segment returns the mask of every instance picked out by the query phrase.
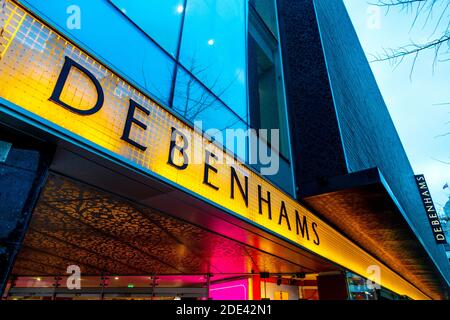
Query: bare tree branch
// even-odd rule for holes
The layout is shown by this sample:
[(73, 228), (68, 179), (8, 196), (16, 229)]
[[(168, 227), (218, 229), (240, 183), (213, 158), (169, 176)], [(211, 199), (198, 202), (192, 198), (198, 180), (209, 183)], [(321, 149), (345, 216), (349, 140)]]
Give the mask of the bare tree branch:
[(430, 159), (432, 159), (441, 163), (445, 164), (450, 165), (450, 162), (448, 161), (444, 161), (433, 157)]
[(412, 56), (412, 66), (411, 74), (412, 74), (415, 64), (421, 53), (428, 50), (434, 50), (433, 69), (437, 63), (447, 61), (450, 57), (446, 57), (442, 60), (439, 59), (440, 56), (450, 55), (450, 21), (449, 17), (450, 9), (450, 0), (380, 0), (373, 5), (385, 8), (387, 15), (393, 7), (399, 10), (413, 15), (413, 20), (411, 24), (411, 30), (415, 27), (419, 19), (423, 19), (423, 26), (428, 24), (436, 10), (440, 10), (439, 15), (435, 23), (432, 34), (430, 36), (431, 40), (424, 43), (415, 43), (410, 39), (410, 44), (402, 46), (398, 48), (384, 50), (384, 52), (373, 56), (372, 62), (377, 62), (390, 61), (396, 68), (408, 56)]
[[(411, 63), (410, 80), (411, 78), (417, 61), (420, 55), (426, 51), (432, 51), (434, 55), (432, 64), (433, 72), (438, 63), (450, 61), (450, 0), (379, 0), (373, 4), (386, 9), (386, 14), (390, 13), (392, 8), (412, 15), (411, 30), (421, 21), (423, 21), (423, 27), (431, 23), (435, 24), (427, 42), (421, 43), (416, 43), (412, 40), (406, 45), (393, 49), (384, 49), (384, 53), (372, 55), (373, 59), (371, 62), (388, 62), (392, 64), (394, 68), (398, 67), (406, 58), (411, 58)], [(450, 136), (450, 131), (436, 136), (433, 138), (445, 138)], [(450, 162), (432, 158), (436, 161), (450, 165)], [(448, 106), (450, 103), (438, 103), (439, 106)], [(450, 124), (450, 120), (444, 124), (446, 125)], [(437, 12), (437, 16), (433, 15)]]

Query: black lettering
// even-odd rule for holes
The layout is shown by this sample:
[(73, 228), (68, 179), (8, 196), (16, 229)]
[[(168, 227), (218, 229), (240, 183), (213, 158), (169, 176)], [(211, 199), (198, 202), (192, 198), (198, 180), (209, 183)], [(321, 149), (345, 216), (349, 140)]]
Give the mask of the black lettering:
[(130, 138), (130, 134), (131, 130), (133, 124), (137, 125), (145, 131), (147, 128), (147, 126), (139, 120), (134, 117), (136, 109), (140, 110), (148, 116), (151, 112), (149, 111), (131, 99), (130, 100), (129, 107), (127, 116), (123, 132), (121, 139), (127, 142), (140, 150), (144, 151), (148, 148), (141, 145)]
[(304, 237), (305, 239), (305, 232), (306, 234), (307, 239), (309, 242), (309, 232), (308, 227), (307, 220), (306, 216), (303, 216), (303, 220), (301, 220), (299, 214), (297, 210), (295, 211), (296, 219), (296, 229), (297, 235), (300, 235), (300, 231), (303, 239)]
[[(169, 151), (169, 153), (168, 164), (180, 170), (183, 170), (187, 168), (189, 163), (188, 162), (189, 160), (187, 154), (183, 151), (188, 147), (188, 143), (187, 138), (183, 133), (176, 129), (177, 128), (172, 127), (171, 140)], [(183, 162), (181, 165), (177, 165), (174, 161), (174, 155), (175, 151), (178, 151), (183, 157)], [(178, 136), (182, 138), (183, 145), (182, 146), (178, 146), (176, 141)]]
[(234, 167), (231, 167), (231, 199), (235, 198), (234, 193), (235, 195), (235, 183), (236, 183), (241, 194), (247, 207), (248, 207), (248, 176), (244, 176), (245, 182), (245, 191), (239, 179), (236, 171)]
[(209, 186), (215, 190), (219, 190), (219, 187), (216, 186), (209, 182), (209, 172), (211, 171), (217, 174), (218, 170), (210, 164), (210, 158), (216, 159), (217, 161), (217, 156), (214, 154), (208, 151), (206, 151), (205, 155), (205, 159), (204, 176), (203, 183)]
[(268, 216), (270, 220), (272, 220), (271, 205), (271, 196), (269, 191), (267, 191), (267, 199), (264, 199), (262, 196), (262, 188), (259, 184), (258, 187), (258, 196), (259, 210), (259, 214), (263, 214), (262, 205), (263, 202), (267, 204), (268, 208)]
[(315, 235), (314, 244), (318, 245), (320, 244), (320, 240), (319, 235), (317, 229), (318, 226), (316, 222), (313, 222), (312, 224), (312, 228)]
[[(99, 82), (92, 73), (85, 68), (81, 65), (70, 58), (66, 56), (64, 64), (55, 86), (52, 94), (49, 100), (69, 110), (70, 111), (83, 116), (86, 116), (94, 114), (99, 111), (102, 107), (104, 102), (104, 94), (101, 86)], [(95, 105), (91, 109), (83, 110), (78, 109), (69, 105), (61, 100), (61, 95), (68, 77), (70, 73), (72, 67), (76, 68), (81, 72), (85, 74), (92, 82), (96, 88), (97, 96), (97, 100)]]
[(286, 202), (282, 201), (280, 211), (278, 224), (281, 225), (282, 223), (282, 219), (284, 218), (286, 220), (287, 224), (289, 230), (291, 230), (291, 227), (289, 219), (286, 208), (285, 203)]
[(420, 182), (419, 185), (419, 189), (428, 189), (426, 182)]

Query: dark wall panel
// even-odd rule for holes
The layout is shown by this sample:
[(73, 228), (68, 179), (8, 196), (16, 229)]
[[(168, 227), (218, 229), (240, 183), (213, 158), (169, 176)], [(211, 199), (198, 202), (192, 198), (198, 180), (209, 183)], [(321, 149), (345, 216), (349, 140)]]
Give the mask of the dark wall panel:
[(42, 149), (40, 144), (30, 139), (21, 137), (17, 135), (8, 133), (2, 129), (0, 123), (0, 141), (5, 142), (12, 143), (12, 147), (7, 155), (6, 160), (0, 162), (0, 295), (4, 289), (16, 256), (22, 244), (34, 207), (44, 183), (49, 166), (52, 150), (46, 148)]
[[(341, 0), (314, 0), (315, 4), (330, 78), (349, 172), (355, 172), (374, 167), (378, 167), (399, 203), (426, 245), (426, 247), (445, 273), (449, 276), (449, 266), (446, 260), (443, 247), (436, 245), (415, 183), (413, 171), (384, 101), (358, 39), (344, 5)], [(404, 108), (408, 106), (398, 106)]]
[(326, 65), (312, 0), (280, 0), (278, 4), (279, 8), (281, 38), (287, 98), (290, 111), (290, 122), (294, 147), (294, 164), (296, 169), (297, 183), (300, 189), (303, 183), (315, 181), (322, 177), (340, 175), (346, 173), (345, 161), (336, 116), (334, 110), (332, 94), (326, 69)]

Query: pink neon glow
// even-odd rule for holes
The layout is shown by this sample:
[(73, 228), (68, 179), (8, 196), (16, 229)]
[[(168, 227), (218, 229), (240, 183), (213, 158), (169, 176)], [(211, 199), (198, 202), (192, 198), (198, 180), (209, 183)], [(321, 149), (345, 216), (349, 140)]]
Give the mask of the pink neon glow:
[(223, 282), (218, 284), (212, 284), (210, 288), (210, 297), (214, 300), (248, 300), (248, 279), (243, 279), (241, 280), (235, 280), (227, 282)]

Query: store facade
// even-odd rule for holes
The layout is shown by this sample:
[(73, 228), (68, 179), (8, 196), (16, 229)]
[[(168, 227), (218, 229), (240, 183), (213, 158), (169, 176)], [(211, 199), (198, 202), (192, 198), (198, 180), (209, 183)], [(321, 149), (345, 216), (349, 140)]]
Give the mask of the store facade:
[[(373, 238), (362, 244), (331, 211), (339, 213), (348, 193), (307, 180), (298, 168), (304, 164), (298, 159), (304, 119), (298, 122), (295, 113), (302, 106), (294, 104), (290, 86), (294, 58), (286, 47), (292, 41), (282, 33), (296, 17), (283, 17), (286, 3), (250, 1), (212, 1), (200, 0), (130, 3), (118, 0), (61, 2), (50, 6), (42, 1), (5, 1), (2, 6), (0, 79), (2, 150), (2, 209), (5, 223), (2, 232), (2, 289), (4, 298), (105, 299), (167, 299), (182, 298), (241, 299), (306, 299), (445, 298), (447, 266), (443, 266), (401, 215), (391, 219), (392, 231), (399, 239), (388, 247), (373, 247)], [(382, 173), (372, 168), (349, 182), (357, 199), (365, 199), (366, 195), (386, 196), (375, 181)], [(420, 257), (398, 256), (403, 238), (413, 244), (410, 251), (420, 247)], [(355, 231), (377, 223), (372, 216), (368, 221), (355, 219)], [(154, 11), (155, 21), (142, 20), (140, 10)], [(427, 270), (426, 277), (407, 269), (407, 263)], [(377, 215), (364, 200), (359, 209)], [(361, 191), (355, 184), (361, 180), (372, 189)], [(277, 129), (276, 136), (265, 136), (263, 130)], [(312, 47), (327, 52), (317, 38)], [(327, 174), (340, 181), (348, 179), (337, 174)], [(307, 0), (309, 10), (320, 10)], [(319, 32), (317, 21), (309, 29)], [(349, 222), (348, 211), (341, 214)]]

